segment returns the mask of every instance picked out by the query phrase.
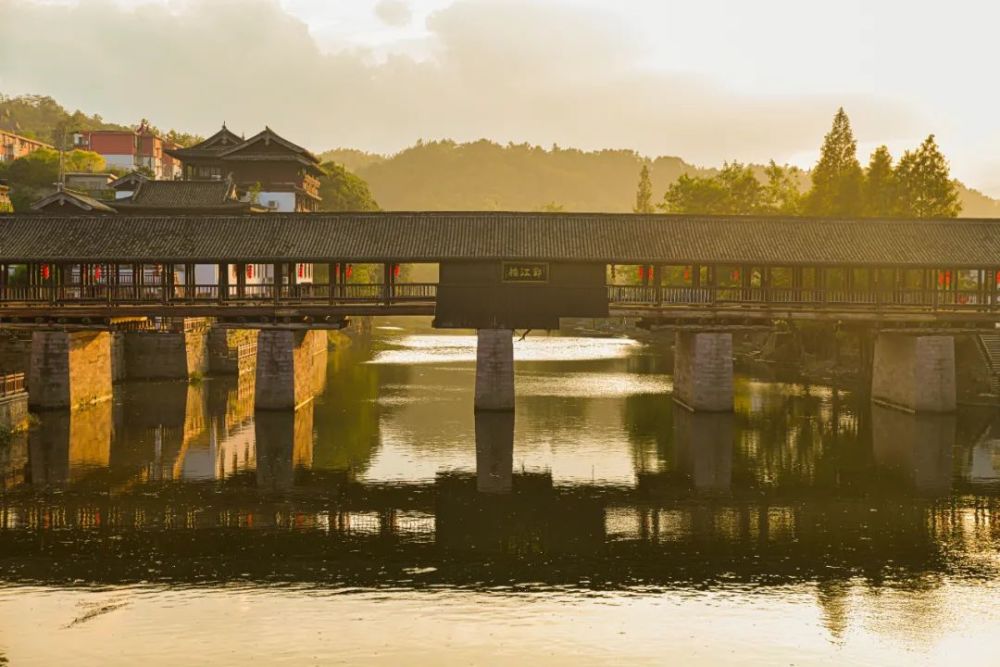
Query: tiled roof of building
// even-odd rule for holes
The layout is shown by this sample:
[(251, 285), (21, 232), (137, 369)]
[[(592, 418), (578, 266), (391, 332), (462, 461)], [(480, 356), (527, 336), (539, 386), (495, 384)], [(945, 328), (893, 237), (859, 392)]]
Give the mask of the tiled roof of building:
[(236, 216), (140, 216), (43, 218), (15, 216), (0, 224), (0, 261), (92, 259), (96, 260), (251, 261), (436, 261), (453, 259), (575, 261), (608, 263), (826, 265), (975, 268), (1000, 266), (1000, 219), (937, 220), (836, 220), (832, 219), (606, 214), (475, 212), (384, 212), (331, 214), (283, 214)]
[(138, 171), (131, 171), (114, 180), (109, 185), (112, 189), (123, 190), (133, 189), (141, 182), (149, 180), (147, 176)]
[(81, 212), (115, 213), (115, 209), (108, 205), (88, 195), (69, 189), (61, 189), (35, 202), (31, 206), (33, 211), (44, 213), (74, 214)]
[(223, 124), (222, 128), (216, 133), (199, 143), (185, 148), (173, 148), (164, 151), (169, 155), (182, 159), (188, 159), (200, 157), (214, 157), (244, 142), (244, 139), (232, 132)]
[(190, 181), (144, 180), (137, 183), (137, 188), (131, 198), (118, 202), (118, 206), (123, 210), (138, 208), (157, 209), (195, 209), (219, 207), (242, 204), (236, 200), (234, 185), (229, 180), (209, 181)]

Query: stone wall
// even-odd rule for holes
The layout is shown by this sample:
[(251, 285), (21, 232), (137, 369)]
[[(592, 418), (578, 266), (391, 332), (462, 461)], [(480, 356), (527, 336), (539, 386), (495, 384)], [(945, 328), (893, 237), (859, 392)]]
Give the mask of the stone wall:
[(0, 396), (0, 430), (13, 431), (22, 429), (26, 426), (28, 418), (28, 394), (25, 392), (4, 396)]
[(899, 334), (879, 334), (875, 344), (872, 377), (872, 398), (875, 402), (913, 412), (953, 412), (956, 408), (955, 344), (952, 336), (914, 336)]
[(72, 408), (108, 399), (112, 397), (111, 334), (107, 332), (73, 332), (41, 331), (32, 333), (31, 362), (28, 377), (29, 405), (41, 408)]
[(733, 407), (733, 360), (732, 335), (728, 333), (705, 333), (677, 332), (675, 339), (673, 387), (673, 398), (689, 409), (697, 411), (718, 412), (732, 411)]
[(149, 379), (184, 379), (208, 373), (208, 333), (203, 330), (185, 332), (127, 332), (125, 340), (125, 359), (126, 375), (130, 380)]
[(236, 375), (254, 371), (255, 365), (255, 356), (250, 357), (242, 362), (237, 355), (240, 344), (255, 344), (259, 334), (259, 330), (231, 329), (213, 328), (209, 333), (208, 342), (209, 370), (212, 374), (223, 375)]

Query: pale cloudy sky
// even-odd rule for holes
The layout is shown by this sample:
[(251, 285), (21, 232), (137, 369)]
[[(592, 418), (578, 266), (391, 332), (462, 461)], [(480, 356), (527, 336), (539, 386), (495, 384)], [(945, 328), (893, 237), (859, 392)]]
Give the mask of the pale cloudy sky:
[(731, 159), (812, 164), (837, 105), (847, 107), (865, 159), (877, 143), (887, 143), (897, 156), (933, 131), (952, 162), (953, 172), (972, 186), (1000, 196), (1000, 100), (994, 43), (1000, 26), (1000, 2), (963, 0), (555, 0), (0, 0), (0, 93), (48, 93), (66, 105), (129, 124), (144, 116), (158, 125), (208, 134), (226, 120), (232, 128), (252, 134), (264, 124), (317, 151), (340, 145), (390, 153), (420, 138), (490, 139), (592, 148), (625, 147), (651, 155), (670, 153), (707, 166)]

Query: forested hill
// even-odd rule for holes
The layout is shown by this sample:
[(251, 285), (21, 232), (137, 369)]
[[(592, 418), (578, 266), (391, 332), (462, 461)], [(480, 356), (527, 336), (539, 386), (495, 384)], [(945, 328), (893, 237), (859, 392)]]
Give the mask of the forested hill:
[[(367, 181), (378, 204), (385, 210), (543, 210), (628, 212), (632, 210), (641, 165), (650, 164), (654, 201), (660, 202), (668, 186), (681, 175), (713, 175), (715, 170), (696, 167), (677, 157), (659, 157), (649, 161), (630, 150), (606, 150), (590, 152), (556, 147), (549, 149), (523, 144), (505, 146), (483, 140), (464, 144), (447, 141), (420, 143), (390, 157), (349, 149), (330, 150), (320, 158), (341, 163)], [(960, 184), (959, 189), (963, 217), (1000, 217), (1000, 202)], [(803, 191), (809, 186), (808, 174), (801, 173)]]

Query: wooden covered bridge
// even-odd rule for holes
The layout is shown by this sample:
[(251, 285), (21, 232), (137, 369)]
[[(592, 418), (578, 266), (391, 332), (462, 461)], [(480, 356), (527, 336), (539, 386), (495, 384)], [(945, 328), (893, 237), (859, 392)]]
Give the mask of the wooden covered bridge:
[[(854, 220), (598, 214), (390, 212), (385, 213), (78, 217), (16, 215), (0, 221), (0, 325), (39, 328), (109, 327), (116, 318), (208, 316), (237, 327), (279, 329), (337, 327), (350, 315), (408, 314), (433, 315), (438, 328), (477, 328), (502, 360), (510, 357), (508, 330), (519, 328), (556, 328), (561, 317), (633, 316), (675, 325), (687, 332), (678, 336), (679, 361), (675, 379), (679, 398), (696, 409), (724, 409), (731, 404), (731, 361), (718, 377), (703, 377), (701, 357), (731, 357), (729, 327), (791, 319), (822, 319), (871, 323), (884, 331), (915, 333), (906, 345), (932, 348), (947, 356), (940, 334), (973, 328), (993, 328), (1000, 315), (1000, 220)], [(953, 371), (950, 388), (932, 400), (893, 392), (886, 400), (915, 409), (950, 409), (954, 404)], [(441, 276), (436, 283), (407, 281), (406, 265), (435, 264)], [(513, 403), (512, 379), (509, 390), (479, 402), (482, 407), (510, 407)], [(494, 374), (507, 378), (509, 363), (496, 365)]]

